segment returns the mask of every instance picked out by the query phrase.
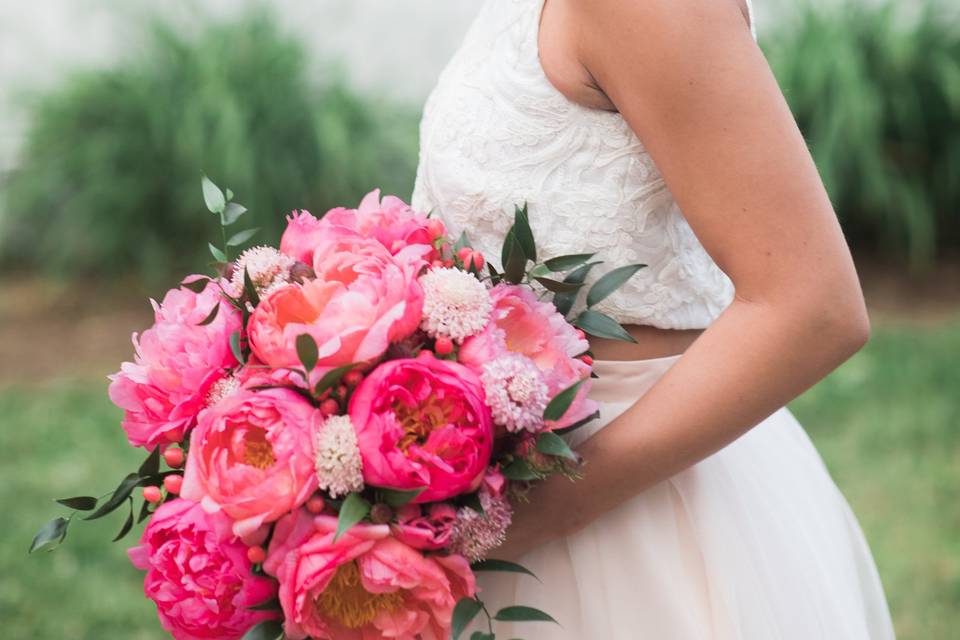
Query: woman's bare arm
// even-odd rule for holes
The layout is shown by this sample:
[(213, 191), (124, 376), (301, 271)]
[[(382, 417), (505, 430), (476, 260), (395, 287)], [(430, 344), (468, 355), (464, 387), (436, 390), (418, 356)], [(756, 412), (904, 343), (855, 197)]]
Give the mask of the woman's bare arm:
[(736, 286), (736, 299), (644, 397), (580, 448), (587, 462), (583, 480), (573, 484), (555, 477), (536, 489), (536, 498), (519, 510), (503, 553), (514, 557), (551, 537), (575, 531), (627, 499), (721, 449), (823, 377), (863, 345), (870, 329), (855, 270), (835, 215), (803, 139), (764, 58), (752, 39), (736, 0), (564, 0), (579, 61), (644, 142), (702, 244)]

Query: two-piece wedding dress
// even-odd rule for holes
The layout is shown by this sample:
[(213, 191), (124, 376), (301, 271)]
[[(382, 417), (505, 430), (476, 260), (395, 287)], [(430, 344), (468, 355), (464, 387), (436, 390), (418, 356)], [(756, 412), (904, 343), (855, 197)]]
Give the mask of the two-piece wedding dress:
[[(875, 566), (856, 520), (803, 429), (783, 408), (729, 446), (686, 471), (634, 497), (575, 534), (538, 547), (521, 561), (543, 580), (503, 574), (480, 582), (489, 605), (526, 604), (551, 612), (563, 626), (541, 623), (499, 627), (498, 638), (698, 640), (703, 639), (892, 639), (891, 621)], [(413, 204), (418, 210), (435, 210), (456, 234), (465, 229), (473, 243), (488, 256), (495, 256), (511, 222), (513, 204), (526, 202), (540, 251), (546, 256), (595, 251), (608, 265), (649, 264), (599, 308), (622, 322), (671, 329), (706, 328), (732, 300), (733, 286), (700, 245), (643, 146), (619, 114), (578, 106), (559, 93), (545, 76), (539, 61), (537, 34), (543, 0), (487, 0), (428, 101), (421, 128), (421, 157)], [(596, 361), (592, 395), (601, 405), (601, 421), (574, 434), (581, 442), (629, 407), (678, 359), (672, 357), (640, 361)]]

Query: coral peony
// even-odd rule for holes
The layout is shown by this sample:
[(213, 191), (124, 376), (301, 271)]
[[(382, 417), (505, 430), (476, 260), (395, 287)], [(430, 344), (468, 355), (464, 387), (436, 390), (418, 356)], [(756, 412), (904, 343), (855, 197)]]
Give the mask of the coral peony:
[[(178, 441), (195, 425), (197, 415), (205, 405), (210, 387), (225, 375), (227, 369), (237, 364), (229, 345), (229, 336), (241, 327), (241, 318), (233, 308), (221, 299), (221, 292), (217, 283), (210, 282), (199, 295), (186, 288), (169, 290), (159, 305), (154, 300), (155, 324), (140, 335), (134, 334), (133, 341), (136, 350), (135, 361), (123, 363), (120, 371), (110, 377), (109, 395), (112, 402), (125, 411), (122, 424), (131, 445), (151, 448), (170, 441)], [(220, 308), (215, 320), (205, 325), (200, 324), (218, 303)]]
[(298, 393), (287, 389), (271, 389), (257, 392), (242, 389), (202, 412), (192, 438), (181, 494), (184, 498), (200, 502), (209, 511), (223, 510), (234, 522), (234, 533), (245, 536), (304, 503), (317, 488), (313, 449), (313, 433), (322, 420), (320, 412)]
[(394, 257), (376, 241), (346, 230), (340, 235), (325, 234), (319, 239), (313, 256), (316, 279), (280, 288), (263, 300), (253, 313), (248, 326), (252, 350), (261, 361), (273, 367), (299, 366), (295, 340), (302, 334), (310, 334), (318, 344), (321, 365), (336, 366), (378, 358), (385, 352), (391, 342), (402, 339), (415, 331), (419, 322), (423, 303), (423, 292), (416, 276), (424, 264), (422, 247), (409, 247)]
[(460, 598), (473, 596), (476, 590), (474, 577), (465, 559), (459, 556), (425, 556), (420, 552), (392, 537), (388, 525), (356, 524), (334, 543), (337, 519), (329, 515), (312, 516), (303, 509), (277, 522), (264, 569), (280, 581), (279, 595), (285, 616), (285, 633), (291, 640), (302, 640), (309, 637), (319, 640), (371, 640), (375, 638), (391, 638), (397, 640), (446, 640), (449, 636), (453, 608)]
[(427, 488), (417, 497), (417, 502), (437, 501), (466, 492), (477, 486), (489, 461), (492, 449), (493, 429), (489, 408), (485, 405), (481, 382), (470, 369), (461, 365), (436, 359), (427, 351), (417, 358), (392, 360), (381, 364), (371, 372), (357, 388), (351, 399), (349, 413), (355, 427), (363, 463), (364, 480), (370, 485), (405, 490)]
[(276, 584), (272, 580), (254, 575), (247, 554), (247, 546), (232, 534), (230, 520), (223, 513), (207, 514), (198, 504), (182, 499), (177, 499), (161, 505), (152, 517), (143, 534), (139, 545), (128, 550), (129, 557), (136, 567), (147, 571), (144, 581), (144, 594), (156, 603), (162, 626), (177, 640), (234, 640), (240, 638), (254, 625), (265, 619), (276, 617), (276, 613), (249, 609), (275, 596)]
[(560, 420), (544, 425), (549, 429), (566, 427), (593, 414), (597, 408), (596, 403), (588, 398), (590, 366), (577, 357), (588, 349), (589, 345), (550, 303), (539, 301), (531, 290), (522, 286), (501, 284), (490, 290), (494, 307), (489, 325), (480, 333), (464, 342), (459, 353), (459, 360), (481, 374), (485, 365), (507, 352), (518, 353), (530, 359), (542, 373), (550, 399), (580, 380), (586, 380), (570, 407)]
[(413, 504), (404, 505), (397, 510), (397, 522), (391, 526), (394, 536), (401, 541), (417, 549), (430, 550), (437, 550), (446, 547), (450, 540), (457, 517), (456, 509), (448, 503), (436, 503), (423, 506)]

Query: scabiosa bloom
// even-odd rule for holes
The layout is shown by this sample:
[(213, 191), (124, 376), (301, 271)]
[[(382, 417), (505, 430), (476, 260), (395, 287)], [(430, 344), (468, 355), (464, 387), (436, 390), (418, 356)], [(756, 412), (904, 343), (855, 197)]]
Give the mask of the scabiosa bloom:
[(290, 271), (296, 262), (294, 258), (284, 254), (272, 247), (266, 246), (256, 246), (243, 251), (235, 262), (232, 277), (232, 285), (237, 295), (244, 290), (244, 270), (248, 273), (252, 283), (259, 293), (268, 294), (290, 282)]
[(449, 549), (452, 553), (464, 556), (472, 563), (484, 559), (488, 553), (502, 544), (506, 538), (506, 532), (512, 521), (512, 507), (504, 497), (496, 497), (482, 490), (478, 495), (484, 512), (480, 513), (469, 507), (463, 507), (458, 510), (450, 542)]
[(486, 401), (491, 410), (495, 423), (505, 426), (509, 432), (517, 432), (524, 430), (535, 432), (543, 426), (543, 414), (548, 402), (548, 388), (538, 367), (527, 357), (519, 354), (507, 353), (484, 365), (481, 376), (486, 396)]
[(490, 295), (485, 286), (472, 274), (455, 268), (437, 267), (426, 272), (419, 280), (424, 291), (423, 318), (420, 327), (432, 337), (447, 336), (458, 343), (484, 329), (489, 320), (492, 304)]
[(212, 385), (209, 390), (206, 397), (206, 406), (208, 407), (217, 403), (236, 392), (241, 388), (241, 382), (235, 375), (229, 375), (219, 380)]
[(348, 415), (328, 417), (315, 434), (315, 465), (319, 488), (326, 491), (335, 498), (354, 492), (361, 491), (364, 487), (361, 458), (353, 425)]

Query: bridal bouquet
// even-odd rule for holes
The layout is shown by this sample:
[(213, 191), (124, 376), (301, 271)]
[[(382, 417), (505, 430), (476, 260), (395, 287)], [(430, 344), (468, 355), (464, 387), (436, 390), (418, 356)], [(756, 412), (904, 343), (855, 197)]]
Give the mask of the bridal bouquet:
[[(569, 255), (539, 263), (525, 208), (517, 209), (501, 255), (502, 271), (498, 271), (462, 237), (453, 242), (439, 219), (417, 213), (397, 198), (370, 193), (356, 209), (336, 208), (319, 219), (304, 211), (292, 213), (278, 247), (250, 247), (231, 260), (230, 250), (249, 241), (256, 230), (225, 233), (246, 210), (206, 178), (202, 186), (207, 207), (220, 218), (223, 244), (211, 247), (217, 275), (191, 275), (154, 305), (156, 324), (133, 339), (136, 357), (111, 378), (110, 397), (125, 413), (122, 424), (130, 444), (150, 451), (146, 461), (110, 494), (59, 499), (72, 513), (49, 522), (36, 536), (31, 551), (56, 547), (74, 518), (97, 519), (125, 506), (129, 513), (116, 540), (147, 519), (139, 544), (128, 551), (134, 565), (145, 571), (144, 594), (156, 603), (162, 625), (175, 639), (444, 639), (459, 636), (481, 611), (488, 617), (489, 633), (475, 632), (474, 639), (494, 639), (491, 621), (553, 620), (546, 612), (515, 605), (491, 614), (477, 595), (475, 571), (529, 572), (517, 564), (486, 558), (504, 539), (514, 504), (534, 482), (558, 472), (575, 478), (580, 461), (561, 436), (598, 416), (588, 397), (592, 363), (584, 333), (625, 338), (622, 327), (591, 307), (630, 277), (640, 265), (613, 270), (589, 288), (586, 307), (571, 324), (566, 318), (591, 266), (591, 255)], [(143, 503), (134, 509), (137, 488)]]

